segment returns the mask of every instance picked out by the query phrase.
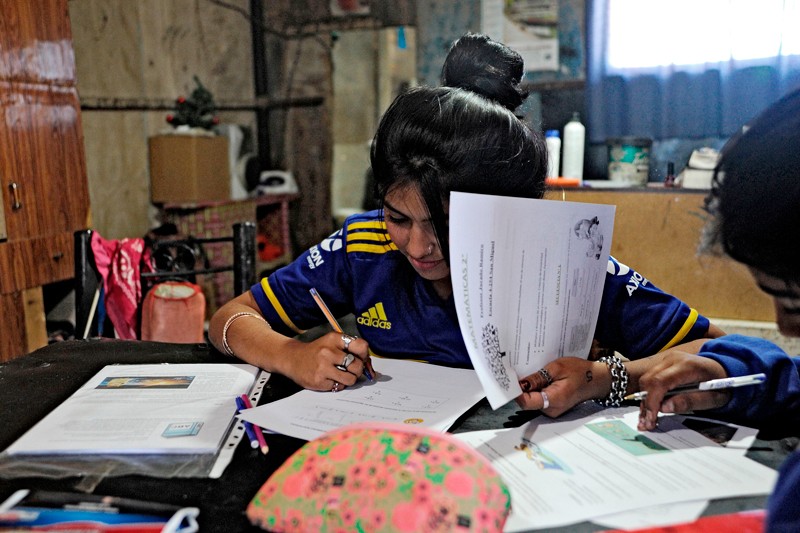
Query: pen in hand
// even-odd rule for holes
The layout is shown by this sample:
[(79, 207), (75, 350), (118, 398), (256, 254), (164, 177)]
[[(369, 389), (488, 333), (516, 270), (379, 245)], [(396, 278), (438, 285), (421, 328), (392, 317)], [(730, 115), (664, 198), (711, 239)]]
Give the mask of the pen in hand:
[[(767, 379), (764, 373), (750, 375), (724, 378), (711, 380), (699, 383), (680, 386), (670, 390), (664, 394), (664, 398), (669, 397), (677, 394), (690, 392), (716, 390), (754, 385), (762, 383)], [(641, 391), (623, 397), (626, 400), (642, 400), (648, 396), (647, 391)]]
[[(339, 333), (344, 334), (343, 330), (315, 288), (312, 287), (309, 291), (320, 309), (326, 317), (329, 323), (334, 330)], [(373, 377), (370, 372), (365, 361), (363, 373), (369, 381), (373, 381)]]

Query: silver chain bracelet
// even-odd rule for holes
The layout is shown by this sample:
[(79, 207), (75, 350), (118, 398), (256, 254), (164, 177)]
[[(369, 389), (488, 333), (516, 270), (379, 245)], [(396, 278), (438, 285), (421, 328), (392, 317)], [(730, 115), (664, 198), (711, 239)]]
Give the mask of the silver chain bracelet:
[(597, 360), (603, 362), (608, 366), (611, 376), (611, 389), (607, 397), (593, 400), (597, 403), (607, 407), (616, 407), (620, 406), (625, 396), (629, 378), (627, 370), (619, 357), (615, 356), (604, 356)]

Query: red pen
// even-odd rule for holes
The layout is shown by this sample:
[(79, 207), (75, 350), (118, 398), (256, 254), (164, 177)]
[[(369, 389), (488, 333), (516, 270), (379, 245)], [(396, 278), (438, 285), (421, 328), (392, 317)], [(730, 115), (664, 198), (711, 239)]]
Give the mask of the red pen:
[[(262, 453), (266, 455), (269, 450), (269, 448), (263, 435), (263, 431), (257, 424), (251, 423), (255, 433), (261, 449)], [(249, 409), (253, 407), (251, 402), (249, 398), (246, 394), (242, 394), (242, 399), (246, 408)]]

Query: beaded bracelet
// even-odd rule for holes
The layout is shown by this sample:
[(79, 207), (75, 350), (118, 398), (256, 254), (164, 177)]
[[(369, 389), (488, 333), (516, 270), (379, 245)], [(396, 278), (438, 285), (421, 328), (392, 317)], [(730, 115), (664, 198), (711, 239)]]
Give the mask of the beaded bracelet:
[(607, 397), (593, 400), (597, 403), (607, 407), (616, 407), (620, 406), (625, 396), (629, 378), (627, 370), (619, 357), (615, 356), (604, 356), (597, 360), (603, 362), (608, 366), (611, 376), (611, 389)]
[(257, 318), (266, 324), (271, 328), (269, 324), (262, 316), (252, 312), (238, 312), (229, 317), (223, 328), (222, 335), (222, 346), (226, 354), (230, 356), (236, 356), (228, 344), (227, 337), (227, 332), (230, 326), (239, 318), (246, 316)]

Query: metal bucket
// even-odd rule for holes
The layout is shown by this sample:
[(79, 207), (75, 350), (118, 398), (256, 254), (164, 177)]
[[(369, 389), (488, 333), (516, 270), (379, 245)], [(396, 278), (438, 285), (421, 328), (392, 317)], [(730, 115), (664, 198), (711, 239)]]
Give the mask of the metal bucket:
[(648, 180), (652, 140), (648, 138), (631, 137), (607, 138), (608, 154), (608, 176), (610, 181), (626, 184), (632, 186), (645, 186)]

